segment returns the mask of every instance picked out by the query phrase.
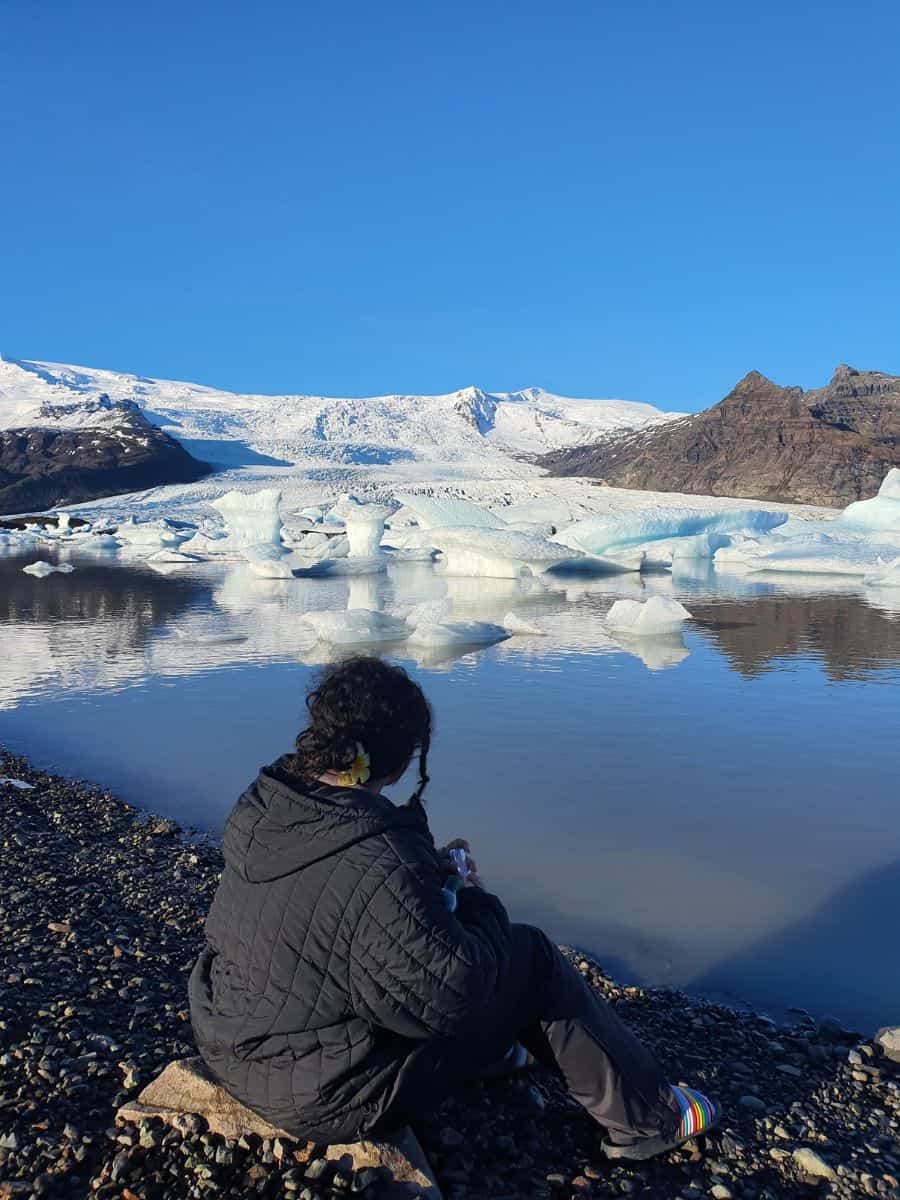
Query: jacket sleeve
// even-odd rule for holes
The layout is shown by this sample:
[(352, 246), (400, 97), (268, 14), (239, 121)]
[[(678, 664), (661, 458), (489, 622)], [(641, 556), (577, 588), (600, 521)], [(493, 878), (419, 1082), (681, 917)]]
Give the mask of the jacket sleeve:
[(437, 867), (420, 861), (399, 866), (384, 882), (371, 899), (355, 931), (351, 946), (351, 990), (358, 1015), (407, 1038), (455, 1035), (490, 1004), (498, 978), (506, 968), (510, 951), (509, 917), (497, 897), (465, 888), (458, 893), (458, 912), (450, 913), (441, 892), (441, 882)]

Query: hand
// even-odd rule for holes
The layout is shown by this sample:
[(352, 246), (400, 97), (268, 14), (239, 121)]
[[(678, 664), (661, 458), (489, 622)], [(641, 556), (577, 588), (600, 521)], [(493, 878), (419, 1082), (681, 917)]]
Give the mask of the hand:
[(456, 868), (450, 856), (449, 852), (454, 849), (463, 849), (466, 853), (467, 865), (469, 872), (469, 876), (464, 882), (464, 886), (472, 886), (484, 890), (484, 885), (478, 873), (477, 864), (472, 856), (470, 844), (466, 839), (457, 838), (452, 840), (446, 846), (439, 848), (438, 853), (444, 867), (448, 872), (456, 873)]

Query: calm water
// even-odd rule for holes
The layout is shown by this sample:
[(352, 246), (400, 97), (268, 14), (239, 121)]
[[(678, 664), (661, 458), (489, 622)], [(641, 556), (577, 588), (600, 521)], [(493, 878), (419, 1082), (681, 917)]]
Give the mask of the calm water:
[[(689, 987), (762, 1005), (777, 1013), (793, 1003), (864, 1027), (900, 1020), (900, 957), (896, 952), (900, 899), (900, 599), (820, 579), (749, 581), (709, 574), (563, 582), (532, 591), (508, 581), (446, 579), (430, 566), (399, 566), (380, 579), (264, 581), (237, 564), (181, 568), (169, 575), (102, 557), (75, 559), (77, 571), (36, 581), (20, 570), (31, 557), (0, 559), (0, 744), (30, 755), (37, 764), (104, 782), (136, 804), (213, 831), (258, 767), (288, 748), (300, 724), (305, 690), (325, 655), (299, 619), (308, 609), (399, 608), (449, 594), (458, 619), (498, 619), (511, 610), (539, 624), (546, 633), (443, 659), (413, 661), (403, 646), (395, 652), (422, 680), (438, 714), (428, 803), (437, 837), (468, 836), (489, 884), (518, 918), (542, 923), (557, 939), (578, 943), (630, 978)], [(606, 632), (602, 618), (617, 595), (675, 594), (695, 616), (682, 638), (620, 646)]]

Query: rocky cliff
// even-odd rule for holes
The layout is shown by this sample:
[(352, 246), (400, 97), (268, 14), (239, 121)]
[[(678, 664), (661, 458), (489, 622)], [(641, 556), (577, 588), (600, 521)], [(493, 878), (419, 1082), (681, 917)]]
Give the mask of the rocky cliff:
[(611, 437), (600, 443), (546, 455), (541, 461), (553, 474), (590, 476), (619, 487), (839, 506), (874, 495), (889, 467), (900, 466), (900, 377), (841, 366), (826, 387), (805, 392), (797, 387), (780, 387), (756, 371), (747, 374), (721, 402), (698, 414), (669, 423)]
[(210, 473), (212, 468), (194, 458), (167, 434), (148, 422), (137, 405), (129, 402), (112, 402), (105, 396), (93, 405), (82, 427), (71, 427), (68, 411), (47, 406), (41, 412), (39, 425), (0, 431), (0, 514), (34, 512), (55, 506), (140, 490), (165, 484), (190, 482)]

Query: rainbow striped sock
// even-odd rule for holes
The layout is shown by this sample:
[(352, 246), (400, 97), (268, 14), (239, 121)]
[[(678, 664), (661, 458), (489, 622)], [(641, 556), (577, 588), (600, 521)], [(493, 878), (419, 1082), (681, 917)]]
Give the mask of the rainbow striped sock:
[(677, 1135), (679, 1139), (688, 1139), (701, 1134), (715, 1122), (715, 1109), (710, 1100), (702, 1093), (693, 1088), (670, 1085), (670, 1089), (678, 1104), (682, 1117)]

